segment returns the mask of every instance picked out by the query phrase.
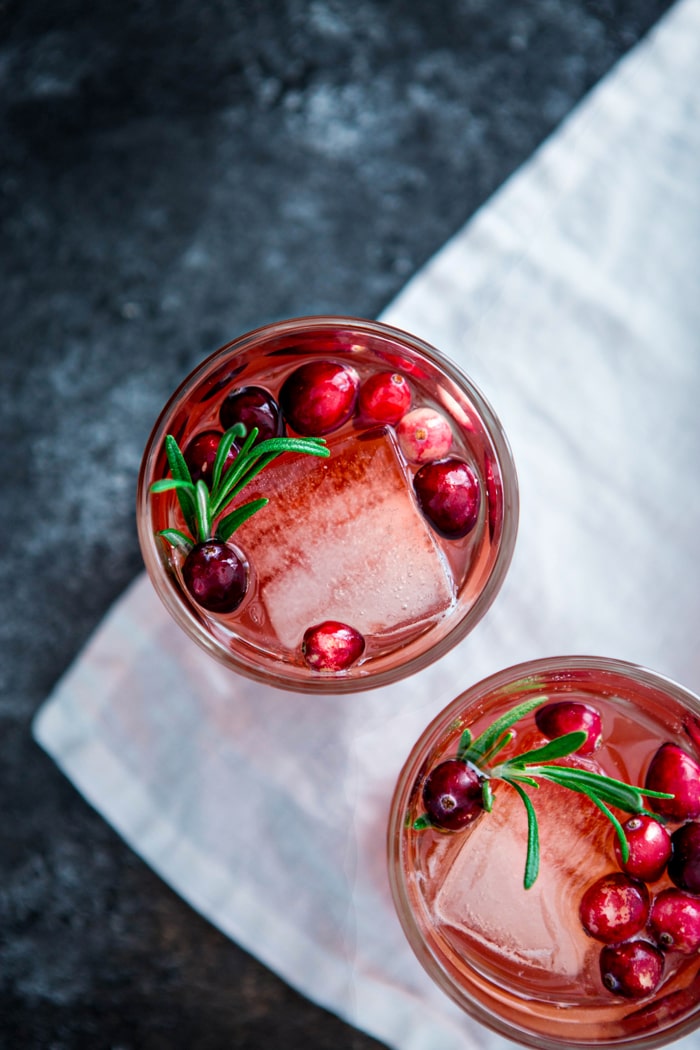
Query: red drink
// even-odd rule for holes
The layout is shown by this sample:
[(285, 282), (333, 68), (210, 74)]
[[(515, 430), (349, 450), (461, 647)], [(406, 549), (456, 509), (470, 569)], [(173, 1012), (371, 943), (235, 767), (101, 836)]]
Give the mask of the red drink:
[[(399, 916), (415, 953), (437, 983), (471, 1015), (506, 1036), (534, 1047), (626, 1046), (635, 1048), (659, 1046), (700, 1024), (700, 702), (678, 686), (636, 666), (592, 658), (562, 658), (534, 662), (506, 670), (463, 693), (427, 729), (403, 769), (393, 801), (389, 833), (390, 878)], [(608, 806), (622, 825), (630, 854), (623, 863), (616, 828), (589, 796), (537, 775), (537, 791), (521, 775), (519, 782), (534, 808), (540, 847), (538, 873), (529, 888), (524, 888), (528, 843), (528, 811), (508, 775), (514, 756), (562, 739), (542, 715), (563, 700), (565, 713), (591, 709), (601, 715), (600, 740), (591, 747), (526, 769), (563, 766), (562, 778), (596, 773), (639, 788), (649, 813), (673, 812), (666, 820)], [(541, 703), (511, 726), (515, 735), (490, 761), (486, 758), (468, 772), (490, 769), (493, 804), (490, 812), (463, 786), (455, 787), (453, 767), (458, 752), (464, 757), (490, 723), (533, 697)], [(648, 795), (652, 791), (675, 793), (676, 801)], [(460, 738), (468, 726), (473, 738), (460, 750)], [(462, 830), (440, 830), (440, 820), (451, 823)], [(652, 829), (640, 847), (640, 829)], [(440, 780), (443, 771), (441, 794), (429, 789)], [(681, 856), (681, 838), (691, 842)]]
[[(208, 359), (180, 386), (157, 422), (144, 457), (139, 483), (138, 530), (147, 568), (159, 594), (178, 622), (208, 651), (242, 673), (268, 683), (304, 691), (352, 691), (391, 682), (430, 663), (462, 638), (486, 611), (501, 584), (512, 553), (517, 523), (517, 486), (510, 452), (497, 419), (471, 382), (434, 349), (407, 334), (380, 324), (347, 318), (308, 318), (268, 326), (231, 343)], [(254, 478), (221, 516), (242, 502), (269, 499), (269, 503), (240, 525), (230, 539), (245, 570), (244, 594), (233, 609), (208, 609), (198, 604), (188, 586), (186, 552), (156, 534), (187, 531), (176, 491), (152, 491), (152, 484), (172, 476), (165, 448), (165, 435), (172, 435), (186, 458), (195, 441), (210, 485), (212, 449), (234, 416), (225, 409), (252, 390), (264, 392), (271, 436), (323, 438), (329, 458), (286, 451)]]

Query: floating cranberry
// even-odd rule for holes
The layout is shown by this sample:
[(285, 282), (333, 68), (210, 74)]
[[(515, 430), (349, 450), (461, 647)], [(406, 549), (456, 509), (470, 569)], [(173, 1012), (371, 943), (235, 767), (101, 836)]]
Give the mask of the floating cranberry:
[(693, 757), (677, 745), (669, 742), (662, 745), (655, 753), (646, 776), (645, 787), (650, 790), (672, 793), (674, 797), (670, 799), (649, 798), (649, 806), (656, 812), (672, 820), (688, 820), (700, 816), (700, 765)]
[(664, 967), (664, 960), (661, 951), (653, 945), (645, 941), (637, 940), (622, 944), (608, 945), (602, 949), (600, 959), (600, 972), (603, 983), (608, 990), (615, 995), (630, 999), (639, 999), (652, 995), (660, 983)]
[(335, 672), (345, 670), (358, 660), (364, 651), (365, 643), (363, 636), (354, 628), (337, 621), (326, 621), (311, 627), (305, 632), (302, 645), (302, 653), (307, 666), (316, 671), (330, 671)]
[(397, 372), (381, 372), (372, 374), (362, 384), (359, 391), (358, 406), (361, 417), (367, 422), (394, 425), (408, 412), (411, 402), (411, 391), (408, 383), (404, 376)]
[(481, 498), (481, 493), (478, 479), (468, 464), (455, 458), (449, 458), (425, 465), (419, 469), (413, 480), (414, 489), (423, 514), (439, 533), (449, 539), (461, 538), (471, 531), (478, 520)]
[(422, 407), (409, 412), (402, 418), (397, 428), (397, 433), (399, 444), (407, 460), (412, 463), (421, 464), (439, 460), (446, 456), (451, 447), (453, 438), (451, 426), (446, 417), (432, 408)]
[[(219, 444), (223, 434), (217, 431), (203, 431), (190, 441), (184, 451), (183, 455), (189, 469), (192, 480), (195, 484), (200, 479), (208, 483), (211, 479), (213, 466), (216, 457)], [(233, 445), (225, 460), (224, 470), (231, 466), (237, 456), (237, 449)]]
[(546, 737), (551, 740), (572, 732), (581, 731), (587, 734), (586, 739), (576, 753), (583, 755), (590, 754), (599, 747), (602, 737), (602, 723), (600, 713), (593, 706), (580, 702), (562, 700), (547, 704), (536, 710), (535, 717), (536, 725)]
[(185, 559), (182, 570), (185, 584), (193, 599), (201, 606), (209, 611), (217, 613), (228, 613), (234, 611), (240, 604), (246, 592), (248, 584), (248, 570), (242, 555), (231, 545), (211, 538), (194, 546)]
[(677, 829), (671, 836), (672, 854), (667, 867), (668, 874), (675, 885), (692, 893), (700, 894), (700, 823), (690, 822)]
[(220, 406), (219, 420), (222, 426), (226, 431), (237, 423), (244, 424), (248, 433), (252, 428), (257, 427), (259, 432), (258, 441), (284, 435), (284, 422), (279, 405), (271, 394), (262, 387), (250, 386), (237, 389), (228, 394)]
[(649, 922), (650, 931), (661, 949), (678, 951), (683, 954), (693, 954), (700, 949), (700, 898), (678, 889), (667, 889), (658, 894), (653, 902)]
[(585, 892), (581, 900), (579, 912), (582, 925), (591, 936), (606, 943), (615, 943), (623, 941), (643, 929), (647, 921), (650, 905), (649, 894), (644, 884), (633, 879), (625, 874), (617, 872), (602, 876)]
[(620, 844), (616, 835), (614, 848), (618, 863), (625, 873), (646, 882), (653, 882), (660, 878), (664, 871), (671, 855), (671, 837), (665, 826), (651, 816), (641, 814), (630, 817), (622, 826), (629, 849), (628, 861), (623, 862)]
[(462, 829), (474, 820), (483, 810), (482, 783), (483, 779), (471, 765), (457, 759), (449, 759), (437, 765), (426, 778), (423, 789), (423, 804), (432, 824), (439, 829), (452, 831)]
[(280, 392), (280, 401), (285, 418), (297, 433), (309, 436), (320, 436), (334, 431), (349, 419), (354, 411), (359, 383), (359, 378), (354, 368), (327, 360), (314, 360), (300, 366), (287, 377)]

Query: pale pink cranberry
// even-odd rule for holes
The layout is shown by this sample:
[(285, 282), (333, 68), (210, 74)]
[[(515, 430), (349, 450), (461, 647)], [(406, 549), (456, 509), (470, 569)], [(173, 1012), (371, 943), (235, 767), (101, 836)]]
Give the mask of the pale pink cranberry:
[(614, 847), (618, 863), (624, 872), (646, 882), (654, 882), (662, 876), (671, 855), (671, 837), (665, 826), (651, 816), (642, 814), (632, 816), (622, 826), (629, 849), (628, 861), (623, 862), (620, 844), (616, 835)]
[(690, 822), (683, 825), (674, 832), (671, 837), (672, 847), (672, 854), (667, 867), (668, 874), (675, 885), (692, 893), (700, 894), (700, 822)]
[(431, 408), (423, 407), (408, 412), (401, 420), (397, 428), (397, 434), (400, 446), (407, 460), (412, 463), (426, 463), (441, 459), (450, 451), (453, 437), (450, 423), (443, 414)]
[(630, 999), (640, 999), (652, 995), (658, 987), (663, 975), (664, 963), (663, 954), (653, 945), (643, 940), (635, 940), (623, 944), (609, 945), (602, 949), (600, 959), (600, 971), (603, 984), (609, 991), (615, 995)]
[(627, 939), (645, 927), (648, 918), (650, 903), (649, 894), (645, 885), (622, 873), (616, 872), (601, 877), (586, 891), (582, 898), (579, 911), (581, 922), (586, 932), (596, 939), (608, 943), (617, 943)]
[[(211, 480), (213, 467), (220, 441), (223, 435), (220, 431), (203, 431), (191, 440), (186, 447), (183, 454), (186, 463), (189, 469), (192, 480), (195, 484), (199, 480), (204, 480), (208, 485)], [(237, 449), (233, 445), (226, 458), (224, 465), (224, 470), (228, 469), (236, 459)]]
[(536, 725), (546, 737), (551, 740), (572, 732), (582, 731), (586, 733), (586, 738), (577, 753), (581, 755), (590, 754), (599, 747), (602, 739), (602, 723), (600, 713), (592, 706), (581, 702), (561, 700), (547, 704), (536, 710), (535, 717)]
[(336, 672), (346, 670), (360, 658), (365, 648), (365, 642), (362, 634), (352, 627), (337, 621), (328, 620), (308, 628), (303, 636), (302, 653), (306, 663), (312, 670)]
[(355, 408), (360, 378), (354, 368), (329, 360), (314, 360), (301, 365), (288, 376), (280, 391), (280, 402), (285, 419), (297, 433), (307, 436), (320, 436), (336, 430), (352, 416)]
[(649, 797), (649, 807), (659, 814), (672, 820), (688, 820), (700, 816), (700, 766), (694, 758), (676, 744), (668, 742), (659, 747), (652, 760), (645, 781), (645, 787), (650, 790), (672, 793), (674, 797), (669, 799)]
[(481, 492), (478, 479), (468, 464), (455, 458), (449, 458), (426, 464), (419, 469), (413, 479), (414, 491), (423, 514), (439, 533), (449, 539), (465, 537), (474, 527), (478, 519), (481, 500)]
[(678, 889), (667, 889), (658, 894), (652, 904), (649, 923), (650, 930), (660, 948), (679, 952), (685, 954), (693, 954), (700, 949), (700, 898)]
[(365, 422), (393, 425), (399, 422), (408, 411), (411, 403), (411, 391), (408, 383), (404, 376), (397, 372), (380, 372), (369, 376), (362, 384), (359, 391), (358, 408), (360, 415)]
[(482, 788), (483, 779), (472, 766), (458, 759), (449, 759), (437, 765), (425, 779), (422, 795), (426, 812), (432, 824), (440, 830), (451, 831), (460, 830), (469, 824), (484, 810)]

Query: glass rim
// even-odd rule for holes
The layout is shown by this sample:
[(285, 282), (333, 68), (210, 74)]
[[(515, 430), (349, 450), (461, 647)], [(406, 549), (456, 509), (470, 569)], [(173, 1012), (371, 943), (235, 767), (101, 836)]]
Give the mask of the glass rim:
[(423, 765), (456, 717), (480, 702), (521, 680), (548, 673), (564, 674), (585, 671), (608, 674), (669, 695), (693, 714), (700, 716), (700, 696), (671, 677), (635, 662), (615, 658), (580, 654), (537, 658), (523, 661), (497, 671), (474, 683), (461, 692), (430, 720), (411, 748), (400, 771), (391, 799), (387, 824), (386, 845), (388, 880), (397, 916), (407, 941), (423, 967), (438, 987), (467, 1014), (499, 1034), (527, 1046), (551, 1050), (568, 1050), (621, 1047), (631, 1050), (646, 1050), (667, 1045), (700, 1027), (700, 999), (694, 1012), (656, 1033), (616, 1034), (608, 1039), (575, 1041), (569, 1033), (559, 1038), (533, 1029), (528, 1031), (504, 1019), (464, 991), (450, 976), (432, 953), (415, 913), (408, 890), (404, 869), (403, 832), (406, 801)]
[[(319, 314), (274, 321), (242, 334), (208, 355), (181, 381), (157, 417), (147, 440), (139, 469), (136, 498), (138, 539), (146, 569), (157, 594), (174, 619), (190, 638), (221, 663), (253, 680), (282, 689), (305, 693), (338, 694), (364, 691), (389, 685), (421, 670), (438, 660), (469, 634), (491, 606), (502, 585), (512, 560), (519, 522), (519, 491), (517, 473), (510, 445), (499, 418), (477, 385), (458, 365), (430, 343), (398, 327), (379, 321), (345, 315)], [(309, 677), (300, 667), (258, 668), (229, 649), (224, 650), (205, 628), (195, 610), (182, 600), (165, 569), (150, 523), (149, 495), (146, 482), (151, 465), (163, 442), (167, 422), (176, 408), (203, 380), (228, 358), (280, 336), (337, 328), (348, 329), (397, 341), (432, 362), (458, 387), (464, 390), (473, 404), (492, 443), (503, 481), (505, 513), (499, 543), (489, 575), (479, 595), (448, 631), (435, 642), (396, 667), (368, 671), (366, 675)]]

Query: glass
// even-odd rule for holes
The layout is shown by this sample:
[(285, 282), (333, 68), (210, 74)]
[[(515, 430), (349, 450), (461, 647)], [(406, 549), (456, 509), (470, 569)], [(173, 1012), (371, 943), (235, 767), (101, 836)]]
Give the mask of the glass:
[[(427, 666), (462, 639), (484, 615), (501, 585), (512, 556), (518, 517), (517, 481), (511, 454), (498, 419), (471, 381), (441, 353), (415, 337), (384, 324), (346, 317), (308, 317), (267, 325), (224, 346), (193, 371), (167, 403), (148, 441), (139, 476), (137, 520), (145, 566), (159, 595), (178, 624), (209, 653), (242, 674), (273, 686), (308, 692), (348, 692), (387, 684)], [(173, 435), (184, 454), (196, 436), (213, 431), (222, 434), (221, 407), (233, 392), (253, 387), (272, 396), (273, 411), (283, 401), (286, 435), (321, 434), (331, 450), (329, 460), (287, 451), (252, 481), (235, 503), (270, 496), (270, 503), (241, 525), (230, 538), (247, 570), (248, 589), (235, 612), (209, 612), (192, 599), (182, 581), (186, 553), (155, 535), (165, 529), (183, 530), (183, 517), (176, 491), (151, 492), (152, 484), (172, 476), (165, 450), (166, 435)], [(414, 478), (434, 458), (456, 462), (471, 486), (473, 517), (450, 535), (451, 522), (436, 505), (429, 470)], [(321, 424), (311, 431), (303, 429), (313, 402), (296, 371), (315, 362), (320, 385), (327, 365), (352, 381), (348, 404), (321, 398)], [(313, 663), (318, 638), (304, 638), (308, 630), (331, 622), (357, 631), (363, 651), (344, 667)]]
[[(400, 921), (418, 959), (438, 985), (469, 1014), (492, 1029), (527, 1046), (542, 1048), (623, 1046), (637, 1050), (661, 1045), (694, 1029), (700, 1021), (700, 820), (700, 701), (680, 686), (641, 667), (608, 659), (571, 657), (539, 660), (507, 669), (464, 691), (433, 720), (414, 747), (400, 775), (392, 803), (388, 835), (390, 883)], [(560, 765), (598, 772), (629, 783), (672, 793), (672, 779), (685, 807), (660, 822), (615, 809), (629, 842), (634, 840), (633, 827), (648, 845), (633, 843), (627, 865), (637, 864), (634, 876), (623, 874), (615, 827), (590, 799), (548, 780), (526, 789), (537, 816), (540, 846), (540, 870), (531, 888), (524, 888), (528, 833), (526, 808), (512, 784), (494, 779), (492, 811), (478, 807), (478, 816), (460, 830), (438, 830), (425, 814), (434, 805), (429, 788), (439, 780), (432, 770), (455, 757), (466, 726), (471, 728), (473, 748), (478, 733), (517, 704), (544, 697), (540, 712), (550, 703), (581, 704), (598, 711), (602, 719), (602, 743), (588, 755), (557, 759)], [(531, 712), (514, 724), (515, 739), (497, 754), (501, 764), (512, 754), (543, 746), (556, 735), (543, 717)], [(633, 894), (641, 910), (619, 926), (620, 911), (606, 928), (602, 887), (611, 885)], [(680, 907), (690, 910), (688, 940), (683, 942), (675, 926)], [(648, 773), (659, 748), (668, 744), (655, 762), (655, 774)], [(667, 800), (654, 800), (655, 807), (670, 806)], [(676, 832), (683, 828), (685, 853)]]

